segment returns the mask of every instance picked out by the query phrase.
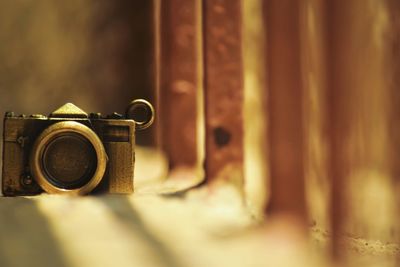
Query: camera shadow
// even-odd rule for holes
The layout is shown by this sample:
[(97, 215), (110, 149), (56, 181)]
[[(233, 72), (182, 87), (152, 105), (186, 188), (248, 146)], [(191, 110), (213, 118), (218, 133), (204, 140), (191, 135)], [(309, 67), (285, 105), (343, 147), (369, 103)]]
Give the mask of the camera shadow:
[(180, 267), (184, 266), (177, 258), (177, 256), (169, 250), (167, 246), (162, 243), (151, 231), (145, 224), (142, 220), (137, 212), (132, 206), (127, 196), (119, 195), (115, 195), (109, 196), (96, 197), (100, 201), (108, 208), (118, 221), (125, 225), (132, 235), (134, 235), (141, 240), (145, 242), (154, 250), (154, 254), (158, 257), (161, 263), (166, 267)]
[(51, 230), (46, 218), (39, 209), (35, 201), (28, 198), (10, 198), (2, 197), (0, 201), (0, 265), (5, 267), (10, 266), (30, 266), (34, 267), (39, 266), (56, 266), (63, 267), (68, 265), (60, 248), (59, 243), (54, 236)]

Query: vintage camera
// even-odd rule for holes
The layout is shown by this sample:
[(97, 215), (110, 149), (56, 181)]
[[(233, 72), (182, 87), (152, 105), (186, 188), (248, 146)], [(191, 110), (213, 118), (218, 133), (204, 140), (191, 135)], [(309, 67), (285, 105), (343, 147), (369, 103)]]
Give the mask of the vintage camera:
[[(135, 153), (135, 130), (145, 129), (151, 125), (154, 119), (154, 110), (150, 103), (144, 100), (139, 99), (131, 102), (126, 111), (125, 116), (115, 113), (104, 117), (98, 113), (88, 114), (73, 104), (68, 103), (53, 112), (47, 117), (42, 115), (16, 116), (11, 112), (7, 112), (4, 119), (2, 189), (3, 195), (8, 196), (35, 195), (43, 192), (52, 193), (84, 194), (100, 192), (117, 193), (132, 193), (134, 189), (133, 185)], [(139, 115), (140, 119), (136, 119)]]

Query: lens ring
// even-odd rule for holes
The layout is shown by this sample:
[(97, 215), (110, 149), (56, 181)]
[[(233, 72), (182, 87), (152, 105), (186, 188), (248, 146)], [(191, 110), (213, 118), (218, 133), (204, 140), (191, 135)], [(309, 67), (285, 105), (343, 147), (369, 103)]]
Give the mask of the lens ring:
[[(45, 129), (36, 140), (33, 146), (30, 157), (30, 166), (33, 176), (37, 182), (46, 192), (51, 193), (76, 194), (81, 195), (89, 193), (99, 184), (103, 177), (106, 169), (107, 157), (103, 144), (96, 134), (88, 127), (80, 123), (73, 121), (62, 121), (54, 124)], [(50, 181), (43, 168), (42, 161), (46, 148), (55, 138), (68, 134), (75, 134), (81, 136), (91, 144), (96, 154), (97, 161), (97, 165), (93, 175), (88, 181), (88, 182), (77, 188), (64, 188), (57, 185), (54, 181)]]
[(136, 99), (131, 102), (128, 106), (125, 113), (127, 118), (129, 119), (133, 119), (133, 114), (136, 109), (138, 109), (143, 108), (146, 113), (147, 113), (147, 117), (145, 120), (141, 121), (136, 121), (135, 119), (135, 129), (138, 130), (142, 130), (147, 128), (151, 126), (154, 121), (155, 116), (155, 112), (154, 108), (151, 104), (151, 103), (143, 99)]
[(93, 176), (97, 166), (97, 160), (96, 153), (92, 144), (83, 136), (81, 134), (67, 132), (69, 133), (62, 133), (53, 137), (51, 140), (49, 140), (43, 149), (43, 153), (41, 157), (41, 170), (49, 182), (58, 187), (68, 189), (80, 188), (90, 180)]

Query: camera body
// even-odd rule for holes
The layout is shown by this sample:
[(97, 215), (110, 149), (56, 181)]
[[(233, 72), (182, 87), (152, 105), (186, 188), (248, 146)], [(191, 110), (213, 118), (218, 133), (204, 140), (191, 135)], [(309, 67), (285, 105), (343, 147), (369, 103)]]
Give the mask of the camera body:
[[(3, 195), (10, 196), (37, 195), (45, 191), (49, 193), (58, 193), (81, 194), (106, 192), (111, 193), (132, 193), (134, 189), (133, 179), (134, 175), (135, 151), (135, 129), (147, 128), (152, 122), (153, 112), (150, 120), (140, 123), (116, 113), (105, 117), (98, 113), (93, 113), (89, 115), (75, 105), (68, 103), (56, 110), (48, 116), (38, 115), (32, 115), (28, 117), (24, 115), (15, 116), (13, 112), (7, 112), (4, 119), (2, 189)], [(151, 106), (147, 101), (131, 102), (131, 108), (139, 104), (153, 111)]]

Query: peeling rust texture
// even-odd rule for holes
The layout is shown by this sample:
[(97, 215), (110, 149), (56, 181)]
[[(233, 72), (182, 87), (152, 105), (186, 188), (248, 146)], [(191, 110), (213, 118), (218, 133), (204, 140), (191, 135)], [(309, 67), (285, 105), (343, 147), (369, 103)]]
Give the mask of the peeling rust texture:
[(230, 179), (230, 176), (243, 176), (243, 71), (242, 44), (242, 0), (203, 0), (204, 62), (205, 110), (206, 130), (206, 156), (205, 163), (206, 177), (209, 182), (217, 178)]
[(267, 59), (268, 95), (266, 100), (269, 123), (269, 145), (271, 188), (271, 197), (268, 209), (272, 214), (289, 213), (301, 219), (306, 219), (306, 211), (304, 183), (304, 163), (303, 124), (303, 109), (302, 104), (303, 90), (301, 74), (300, 35), (300, 25), (299, 21), (300, 9), (299, 1), (285, 0), (269, 0), (264, 3), (264, 11), (267, 39)]
[(162, 57), (161, 66), (161, 99), (160, 103), (162, 112), (162, 146), (169, 159), (171, 168), (183, 166), (190, 167), (195, 166), (197, 161), (196, 128), (197, 108), (198, 68), (197, 43), (199, 31), (198, 22), (198, 8), (195, 0), (169, 0), (167, 1), (161, 1), (161, 53)]

